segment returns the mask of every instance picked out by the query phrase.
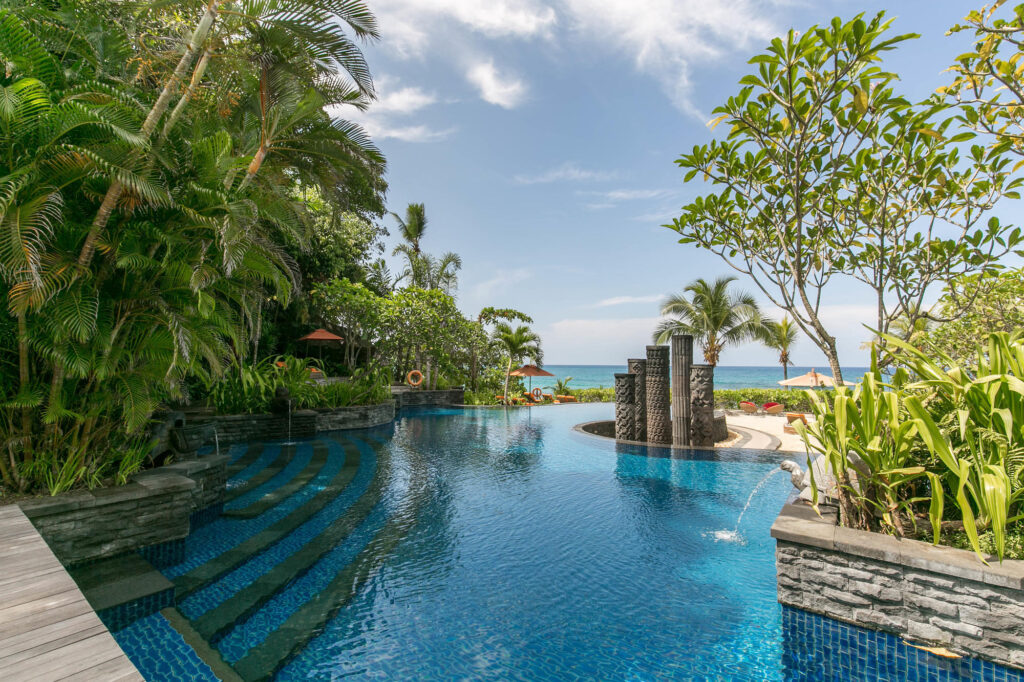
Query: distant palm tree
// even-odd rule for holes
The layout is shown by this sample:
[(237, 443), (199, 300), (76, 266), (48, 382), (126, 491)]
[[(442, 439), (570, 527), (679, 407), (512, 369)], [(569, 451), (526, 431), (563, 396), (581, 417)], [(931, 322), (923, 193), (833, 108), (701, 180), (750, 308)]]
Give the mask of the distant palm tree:
[(408, 245), (417, 256), (421, 253), (420, 242), (427, 227), (427, 221), (424, 203), (409, 203), (406, 209), (406, 214), (404, 219), (394, 212), (390, 213), (398, 222), (401, 235)]
[(405, 255), (407, 262), (406, 268), (397, 279), (398, 283), (407, 279), (410, 285), (426, 289), (437, 289), (452, 295), (457, 288), (458, 279), (457, 274), (462, 265), (461, 257), (453, 252), (447, 252), (438, 257), (425, 253), (416, 254), (409, 245), (401, 244), (395, 248), (394, 253)]
[(736, 277), (721, 277), (710, 283), (700, 277), (688, 285), (682, 293), (670, 295), (661, 305), (661, 315), (671, 317), (660, 322), (653, 336), (655, 343), (664, 344), (675, 334), (690, 334), (702, 346), (705, 362), (713, 367), (717, 365), (722, 351), (727, 345), (740, 343), (753, 339), (761, 339), (764, 335), (764, 320), (754, 297), (747, 292), (729, 293), (729, 285)]
[(517, 364), (526, 357), (539, 366), (542, 364), (543, 355), (540, 344), (541, 340), (537, 334), (524, 325), (517, 326), (514, 330), (508, 323), (498, 322), (495, 326), (493, 337), (493, 342), (506, 352), (509, 356), (503, 395), (507, 404), (509, 400), (508, 394), (509, 382), (509, 374), (513, 368), (513, 364)]
[(769, 348), (779, 352), (779, 361), (783, 368), (784, 380), (788, 378), (788, 365), (792, 364), (790, 357), (790, 351), (798, 336), (799, 330), (788, 317), (784, 316), (780, 322), (769, 320), (765, 322), (763, 343)]

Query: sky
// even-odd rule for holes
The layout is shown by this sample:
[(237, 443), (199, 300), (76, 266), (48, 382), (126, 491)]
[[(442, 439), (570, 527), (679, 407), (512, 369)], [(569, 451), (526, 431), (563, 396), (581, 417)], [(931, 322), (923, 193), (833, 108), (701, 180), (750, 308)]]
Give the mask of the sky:
[[(457, 252), (464, 259), (456, 301), (472, 317), (484, 306), (512, 307), (531, 315), (542, 338), (546, 364), (619, 364), (643, 351), (658, 320), (659, 300), (698, 277), (713, 278), (732, 272), (718, 256), (678, 242), (678, 234), (662, 226), (680, 213), (680, 206), (711, 189), (699, 180), (686, 184), (674, 161), (682, 154), (726, 131), (709, 129), (710, 111), (739, 90), (738, 80), (753, 69), (746, 62), (784, 31), (885, 9), (895, 20), (892, 32), (922, 34), (886, 57), (885, 66), (901, 75), (904, 95), (919, 101), (950, 80), (947, 65), (970, 45), (969, 35), (946, 36), (945, 31), (978, 5), (957, 0), (904, 0), (898, 3), (804, 0), (368, 0), (380, 23), (381, 41), (364, 46), (380, 97), (367, 112), (346, 111), (344, 116), (363, 125), (388, 158), (388, 209), (402, 215), (408, 202), (425, 202), (429, 225), (421, 246), (430, 253)], [(867, 365), (867, 352), (859, 348), (874, 310), (866, 291), (851, 282), (833, 281), (822, 312), (823, 323), (837, 338), (842, 365)], [(772, 365), (777, 354), (754, 343), (725, 350), (722, 365)], [(792, 355), (796, 365), (826, 366), (822, 353), (806, 338), (799, 339)], [(995, 210), (1002, 219), (1020, 224), (1019, 208), (1006, 201)], [(734, 285), (757, 295), (769, 314), (780, 317), (750, 281), (742, 278)], [(388, 254), (398, 239), (394, 222), (386, 216)]]

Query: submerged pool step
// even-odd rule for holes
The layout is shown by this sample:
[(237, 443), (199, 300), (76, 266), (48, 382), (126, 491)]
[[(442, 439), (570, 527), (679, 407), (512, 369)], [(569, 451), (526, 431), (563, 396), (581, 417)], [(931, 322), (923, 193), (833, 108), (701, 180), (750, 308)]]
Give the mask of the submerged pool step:
[(351, 483), (359, 468), (361, 456), (359, 450), (353, 445), (345, 443), (343, 447), (345, 458), (343, 466), (326, 487), (290, 514), (244, 541), (194, 569), (174, 579), (179, 601), (187, 597), (206, 586), (279, 541), (310, 518), (340, 494)]
[(232, 463), (228, 465), (227, 470), (228, 475), (231, 476), (239, 473), (251, 465), (262, 455), (264, 448), (263, 443), (254, 443), (249, 445), (245, 453)]
[(210, 642), (215, 642), (236, 624), (251, 615), (283, 588), (309, 571), (322, 557), (333, 549), (363, 523), (372, 510), (381, 500), (386, 479), (388, 452), (379, 444), (370, 444), (376, 455), (378, 463), (373, 479), (365, 492), (338, 518), (319, 534), (263, 575), (212, 610), (193, 620), (193, 627)]
[(227, 491), (223, 502), (228, 503), (264, 484), (278, 474), (288, 465), (295, 453), (295, 445), (282, 445), (280, 449), (278, 456), (266, 467), (250, 478), (242, 485)]
[(424, 467), (420, 466), (414, 472), (406, 504), (393, 515), (351, 562), (331, 580), (329, 584), (313, 598), (302, 605), (279, 627), (268, 635), (264, 641), (252, 648), (231, 667), (247, 682), (270, 679), (277, 673), (315, 637), (320, 633), (322, 629), (357, 593), (385, 562), (398, 544), (415, 525), (420, 505), (426, 497), (423, 490), (427, 479)]
[(303, 488), (319, 474), (326, 464), (328, 459), (328, 449), (324, 443), (318, 441), (313, 444), (313, 455), (305, 468), (286, 484), (263, 496), (258, 500), (243, 508), (227, 510), (222, 513), (223, 517), (249, 519), (257, 517), (283, 501)]

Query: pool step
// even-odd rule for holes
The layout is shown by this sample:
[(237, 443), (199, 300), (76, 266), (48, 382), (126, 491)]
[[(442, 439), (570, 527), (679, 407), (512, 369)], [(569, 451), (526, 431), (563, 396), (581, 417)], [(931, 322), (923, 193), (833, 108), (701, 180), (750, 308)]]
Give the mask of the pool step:
[(295, 452), (295, 445), (284, 445), (280, 447), (278, 456), (266, 467), (250, 478), (242, 485), (227, 491), (223, 502), (228, 503), (241, 496), (257, 488), (267, 482), (283, 470), (291, 460)]
[(358, 448), (348, 443), (342, 445), (345, 452), (344, 465), (325, 488), (287, 516), (239, 544), (192, 570), (174, 579), (179, 601), (191, 595), (270, 547), (305, 522), (340, 494), (351, 482), (358, 470), (361, 458)]
[(198, 632), (209, 641), (214, 642), (229, 630), (257, 610), (277, 593), (311, 569), (318, 561), (352, 533), (366, 518), (381, 499), (386, 481), (387, 453), (380, 445), (371, 445), (376, 454), (378, 463), (373, 479), (365, 492), (345, 512), (323, 531), (304, 545), (300, 549), (215, 608), (194, 620), (193, 625)]
[(249, 519), (257, 517), (296, 493), (302, 489), (319, 474), (328, 461), (328, 449), (324, 443), (318, 441), (313, 444), (313, 454), (309, 462), (304, 469), (286, 484), (263, 496), (258, 500), (247, 506), (239, 509), (226, 510), (221, 514), (225, 517)]
[(152, 614), (174, 603), (174, 585), (141, 556), (133, 553), (98, 561), (68, 570), (92, 608), (110, 630), (119, 630), (139, 618)]
[(268, 635), (264, 641), (250, 649), (244, 656), (233, 664), (233, 668), (243, 679), (250, 681), (270, 679), (280, 670), (314, 638), (319, 635), (323, 628), (358, 592), (388, 559), (396, 546), (415, 525), (420, 505), (426, 496), (422, 489), (426, 486), (427, 476), (422, 465), (415, 469), (406, 502), (385, 524), (351, 562), (332, 579), (330, 583), (313, 598), (302, 605), (279, 627)]
[(189, 621), (176, 608), (168, 607), (159, 612), (167, 619), (172, 628), (177, 631), (198, 656), (214, 673), (221, 682), (244, 682), (223, 658), (217, 650), (209, 645), (193, 627)]
[(262, 455), (264, 448), (263, 443), (254, 443), (249, 445), (245, 453), (227, 467), (227, 472), (229, 476), (234, 475), (239, 473), (251, 465)]

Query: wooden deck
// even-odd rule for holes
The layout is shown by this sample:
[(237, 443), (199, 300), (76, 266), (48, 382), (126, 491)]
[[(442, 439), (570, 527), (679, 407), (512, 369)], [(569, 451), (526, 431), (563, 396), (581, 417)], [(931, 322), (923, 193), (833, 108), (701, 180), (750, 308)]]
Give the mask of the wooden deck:
[(0, 679), (5, 682), (65, 680), (102, 681), (144, 680), (94, 612), (77, 586), (31, 523), (17, 505), (0, 506)]

